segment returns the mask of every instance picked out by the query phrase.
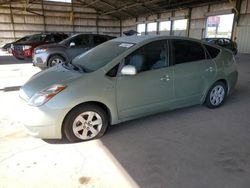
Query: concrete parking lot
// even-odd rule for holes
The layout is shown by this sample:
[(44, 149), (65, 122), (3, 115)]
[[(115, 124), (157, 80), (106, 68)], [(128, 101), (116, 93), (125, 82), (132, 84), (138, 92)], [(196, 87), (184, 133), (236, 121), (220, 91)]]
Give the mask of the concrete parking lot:
[(24, 112), (19, 107), (18, 89), (34, 74), (41, 70), (36, 68), (28, 61), (19, 61), (1, 51), (0, 56), (0, 177), (0, 188), (19, 187), (70, 187), (113, 188), (122, 187), (145, 187), (152, 188), (156, 187), (181, 188), (250, 188), (250, 78), (250, 55), (239, 54), (237, 58), (238, 62), (239, 78), (235, 92), (230, 96), (222, 107), (217, 109), (209, 109), (203, 106), (195, 106), (164, 113), (112, 126), (104, 137), (100, 139), (82, 143), (70, 144), (63, 140), (43, 140), (27, 135), (22, 125), (20, 118)]

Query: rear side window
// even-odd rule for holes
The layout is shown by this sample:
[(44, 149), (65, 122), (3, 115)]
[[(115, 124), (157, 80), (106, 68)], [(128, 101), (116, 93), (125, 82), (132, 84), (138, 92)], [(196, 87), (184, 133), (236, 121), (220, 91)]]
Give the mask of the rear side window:
[(206, 57), (205, 52), (201, 44), (197, 42), (186, 40), (181, 40), (175, 39), (177, 40), (172, 40), (172, 46), (173, 58), (174, 64), (178, 64), (192, 62), (201, 60), (206, 59)]
[(217, 57), (220, 52), (220, 50), (211, 46), (207, 45), (204, 45), (210, 55), (212, 59)]

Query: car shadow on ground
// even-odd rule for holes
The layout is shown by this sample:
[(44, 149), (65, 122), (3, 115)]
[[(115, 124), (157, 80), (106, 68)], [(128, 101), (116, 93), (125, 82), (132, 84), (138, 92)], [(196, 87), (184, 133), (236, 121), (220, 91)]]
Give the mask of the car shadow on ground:
[[(118, 124), (110, 127), (105, 135), (99, 139), (106, 148), (135, 182), (140, 187), (167, 187), (176, 188), (183, 187), (190, 188), (197, 187), (212, 188), (229, 187), (244, 187), (249, 184), (250, 168), (250, 155), (249, 151), (250, 145), (250, 139), (249, 135), (250, 127), (249, 117), (250, 109), (250, 103), (249, 98), (250, 94), (249, 75), (245, 70), (249, 70), (243, 66), (240, 71), (239, 80), (235, 90), (227, 99), (225, 103), (222, 107), (215, 109), (209, 109), (203, 106), (194, 106), (162, 113)], [(52, 141), (56, 144), (64, 144), (64, 141)]]
[(5, 87), (1, 89), (0, 90), (1, 91), (6, 92), (17, 91), (22, 87), (20, 86), (12, 86), (10, 87)]
[(69, 142), (66, 138), (61, 138), (63, 139), (42, 139), (43, 141), (49, 144), (73, 144)]
[[(177, 116), (185, 115), (185, 113), (189, 114), (194, 112), (197, 110), (205, 110), (211, 111), (211, 109), (209, 109), (202, 105), (194, 105), (196, 106), (187, 107), (170, 111), (160, 113), (151, 115), (133, 120), (132, 120), (114, 125), (108, 127), (108, 129), (103, 137), (99, 139), (104, 141), (109, 140), (105, 137), (110, 137), (109, 139), (113, 139), (113, 135), (119, 134), (123, 135), (125, 133), (122, 133), (128, 131), (131, 129), (143, 127), (146, 128), (146, 126), (157, 126), (153, 128), (155, 129), (159, 125), (158, 121), (162, 122), (166, 121), (168, 116), (172, 116), (173, 115), (179, 117)], [(224, 105), (225, 106), (232, 105), (229, 103), (233, 103), (238, 101), (247, 100), (249, 96), (248, 90), (246, 90), (242, 87), (241, 86), (237, 86), (237, 87), (233, 93), (229, 96), (223, 106), (218, 109), (222, 109)], [(52, 144), (72, 144), (64, 137), (61, 139), (41, 139), (47, 143)]]
[(0, 55), (0, 65), (5, 65), (20, 64), (30, 64), (32, 63), (32, 59), (19, 60), (14, 57), (13, 56), (8, 54), (9, 55)]

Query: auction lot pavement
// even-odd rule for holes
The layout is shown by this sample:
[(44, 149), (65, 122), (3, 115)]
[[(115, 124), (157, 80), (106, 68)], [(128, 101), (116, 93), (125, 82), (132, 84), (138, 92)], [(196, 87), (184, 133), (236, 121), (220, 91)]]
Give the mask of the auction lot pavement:
[(79, 187), (104, 188), (127, 188), (132, 187), (165, 188), (250, 188), (250, 182), (250, 55), (238, 55), (239, 80), (235, 91), (221, 108), (212, 110), (202, 106), (196, 106), (164, 113), (124, 123), (111, 127), (106, 135), (101, 139), (82, 143), (70, 144), (63, 140), (43, 140), (27, 135), (19, 118), (25, 113), (19, 106), (18, 90), (32, 75), (40, 71), (27, 61), (19, 61), (1, 51), (0, 56), (0, 188), (25, 187), (54, 187), (66, 188)]

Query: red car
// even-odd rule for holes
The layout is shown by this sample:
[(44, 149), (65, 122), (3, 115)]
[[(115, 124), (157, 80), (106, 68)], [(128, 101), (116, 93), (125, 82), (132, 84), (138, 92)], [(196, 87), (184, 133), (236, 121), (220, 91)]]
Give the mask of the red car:
[(36, 47), (44, 44), (57, 43), (67, 38), (68, 36), (68, 35), (61, 33), (45, 33), (43, 34), (39, 34), (31, 35), (29, 39), (27, 41), (19, 42), (13, 44), (12, 51), (13, 56), (14, 56), (18, 59), (23, 60), (21, 59), (32, 58), (33, 51)]

